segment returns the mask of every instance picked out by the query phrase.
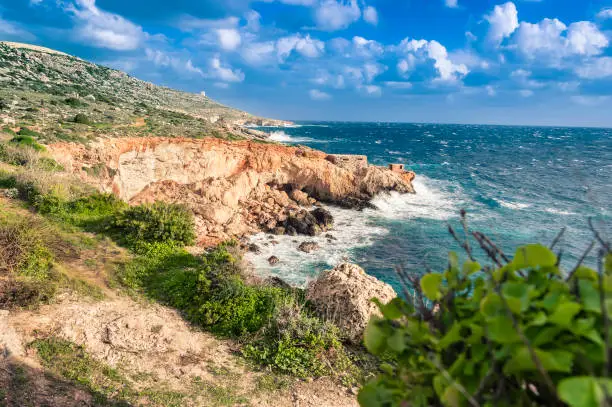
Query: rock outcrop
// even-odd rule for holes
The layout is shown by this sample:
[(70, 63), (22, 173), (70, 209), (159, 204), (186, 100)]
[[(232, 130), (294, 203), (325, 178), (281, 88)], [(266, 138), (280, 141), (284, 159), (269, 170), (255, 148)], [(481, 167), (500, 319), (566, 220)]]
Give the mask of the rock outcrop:
[(288, 225), (287, 221), (306, 210), (299, 205), (312, 204), (315, 200), (357, 208), (365, 206), (375, 194), (385, 191), (414, 192), (411, 184), (414, 174), (409, 172), (399, 173), (380, 167), (364, 165), (355, 168), (336, 164), (325, 153), (307, 148), (249, 141), (228, 141), (214, 138), (198, 139), (158, 138), (125, 138), (99, 139), (88, 147), (73, 143), (59, 143), (49, 146), (54, 158), (72, 171), (81, 174), (82, 178), (105, 191), (110, 192), (133, 204), (158, 200), (183, 203), (191, 207), (196, 217), (196, 226), (201, 245), (213, 245), (228, 239), (289, 226), (295, 228), (298, 233), (317, 234), (327, 229), (324, 225), (331, 225), (333, 219), (321, 209), (312, 214), (318, 227), (301, 232), (294, 224)]
[(362, 268), (354, 264), (344, 263), (331, 270), (324, 271), (317, 279), (310, 283), (307, 289), (306, 298), (310, 301), (321, 316), (331, 320), (347, 333), (348, 339), (355, 343), (359, 343), (362, 339), (363, 333), (371, 315), (380, 315), (378, 308), (370, 299), (377, 298), (383, 303), (387, 303), (397, 296), (395, 292), (391, 286), (371, 276), (367, 275)]

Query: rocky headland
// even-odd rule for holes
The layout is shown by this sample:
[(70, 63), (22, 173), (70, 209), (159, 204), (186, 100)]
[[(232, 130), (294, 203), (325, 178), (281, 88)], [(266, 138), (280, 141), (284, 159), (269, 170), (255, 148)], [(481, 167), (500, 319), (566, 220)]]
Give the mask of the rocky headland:
[(103, 191), (111, 192), (133, 205), (157, 200), (188, 205), (195, 215), (199, 245), (211, 246), (233, 238), (239, 238), (263, 231), (278, 234), (302, 234), (314, 236), (329, 230), (333, 225), (333, 218), (325, 209), (312, 207), (324, 203), (359, 209), (370, 206), (370, 200), (377, 194), (389, 191), (404, 193), (415, 193), (411, 182), (416, 175), (412, 172), (369, 165), (366, 157), (331, 155), (302, 146), (295, 147), (255, 141), (230, 141), (213, 138), (191, 139), (154, 137), (156, 138), (102, 138), (86, 146), (75, 143), (56, 143), (49, 145), (51, 153), (65, 168)]

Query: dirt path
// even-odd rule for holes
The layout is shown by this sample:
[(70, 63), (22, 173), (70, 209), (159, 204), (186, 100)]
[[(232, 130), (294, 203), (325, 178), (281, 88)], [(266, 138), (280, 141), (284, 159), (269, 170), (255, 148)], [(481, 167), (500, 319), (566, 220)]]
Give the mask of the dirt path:
[(26, 345), (37, 338), (55, 336), (83, 346), (94, 358), (120, 370), (130, 377), (152, 377), (139, 384), (143, 386), (164, 386), (178, 392), (185, 392), (193, 380), (199, 380), (235, 396), (236, 404), (215, 404), (220, 400), (212, 400), (210, 394), (203, 394), (187, 405), (201, 406), (218, 405), (343, 407), (357, 405), (354, 397), (328, 379), (322, 379), (309, 382), (295, 381), (284, 388), (271, 390), (262, 384), (271, 373), (252, 371), (236, 353), (232, 341), (221, 340), (188, 325), (176, 311), (154, 304), (140, 304), (127, 297), (120, 298), (99, 302), (68, 302), (40, 307), (37, 311), (0, 312), (0, 350), (5, 349), (0, 356), (0, 389), (2, 382), (2, 370), (7, 371), (10, 363), (19, 363), (31, 370), (29, 375), (34, 377), (34, 386), (43, 397), (30, 404), (45, 403), (58, 406), (83, 405), (84, 395), (77, 390), (73, 392), (80, 404), (60, 404), (68, 402), (64, 396), (59, 397), (56, 405), (53, 389), (57, 384), (49, 383), (49, 378), (44, 375), (32, 350), (27, 350)]

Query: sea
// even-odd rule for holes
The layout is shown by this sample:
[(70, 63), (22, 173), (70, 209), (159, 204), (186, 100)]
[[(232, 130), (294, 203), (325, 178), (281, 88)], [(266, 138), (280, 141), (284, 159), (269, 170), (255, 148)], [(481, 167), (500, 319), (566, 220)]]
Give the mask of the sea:
[[(511, 256), (519, 246), (532, 243), (550, 244), (563, 227), (566, 231), (556, 248), (562, 251), (562, 266), (569, 271), (593, 239), (587, 221), (589, 216), (605, 238), (612, 238), (612, 129), (473, 125), (376, 123), (327, 123), (301, 122), (292, 127), (261, 129), (270, 133), (273, 140), (291, 145), (303, 145), (330, 153), (367, 155), (371, 164), (386, 166), (391, 163), (401, 163), (417, 174), (414, 184), (416, 194), (382, 194), (372, 199), (376, 209), (357, 211), (328, 206), (335, 219), (335, 228), (330, 234), (336, 239), (282, 236), (256, 235), (251, 240), (262, 248), (261, 254), (248, 253), (247, 258), (260, 275), (277, 276), (294, 285), (303, 286), (323, 271), (345, 261), (359, 264), (371, 275), (392, 285), (400, 293), (402, 288), (397, 273), (398, 267), (410, 273), (420, 274), (445, 270), (449, 251), (462, 252), (448, 231), (449, 224), (461, 231), (459, 211), (466, 210), (469, 228), (486, 234), (505, 252)], [(300, 242), (316, 240), (322, 249), (309, 254), (296, 250)], [(591, 253), (586, 260), (587, 265), (596, 265), (595, 255)], [(281, 260), (272, 267), (267, 259), (273, 255)]]

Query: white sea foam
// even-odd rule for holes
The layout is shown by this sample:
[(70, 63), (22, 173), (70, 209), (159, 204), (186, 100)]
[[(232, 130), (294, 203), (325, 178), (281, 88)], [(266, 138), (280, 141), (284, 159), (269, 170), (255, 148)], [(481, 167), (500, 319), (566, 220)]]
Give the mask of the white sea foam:
[(457, 215), (461, 206), (465, 201), (461, 191), (452, 193), (448, 191), (450, 184), (449, 182), (431, 179), (420, 174), (413, 182), (416, 194), (401, 194), (394, 192), (386, 194), (380, 194), (371, 201), (379, 209), (366, 211), (370, 216), (387, 218), (392, 219), (413, 219), (418, 218), (427, 219), (446, 220)]
[[(389, 232), (385, 227), (375, 225), (382, 219), (392, 220), (427, 219), (445, 220), (458, 215), (458, 209), (464, 200), (461, 192), (455, 193), (446, 192), (450, 183), (419, 176), (413, 183), (417, 194), (384, 193), (374, 198), (372, 202), (378, 209), (367, 209), (361, 212), (333, 207), (328, 207), (335, 220), (335, 227), (330, 233), (338, 240), (328, 240), (324, 235), (315, 237), (301, 236), (273, 236), (262, 233), (252, 237), (250, 241), (261, 248), (261, 254), (248, 253), (245, 257), (254, 267), (257, 273), (264, 276), (275, 275), (294, 285), (303, 286), (323, 270), (345, 261), (357, 261), (351, 257), (352, 249), (371, 245)], [(310, 254), (298, 251), (297, 247), (304, 241), (314, 241), (320, 245), (321, 249)], [(276, 265), (271, 267), (267, 260), (272, 256), (277, 256), (281, 261)]]
[(273, 141), (288, 143), (297, 143), (312, 142), (316, 142), (317, 140), (311, 138), (305, 137), (295, 137), (288, 134), (283, 131), (275, 131), (270, 134), (269, 139)]
[(520, 210), (528, 208), (532, 205), (524, 203), (516, 202), (510, 202), (499, 199), (495, 199), (501, 206), (507, 208), (515, 210)]
[(567, 211), (551, 208), (545, 208), (544, 211), (553, 214), (566, 216), (575, 215), (577, 214), (575, 212)]
[[(335, 221), (334, 229), (328, 233), (338, 240), (329, 240), (323, 235), (314, 237), (306, 236), (274, 236), (261, 233), (252, 237), (250, 241), (258, 245), (262, 252), (258, 254), (250, 253), (245, 255), (246, 260), (252, 264), (259, 275), (268, 276), (278, 276), (292, 285), (302, 286), (324, 269), (334, 266), (344, 261), (351, 261), (351, 248), (370, 246), (375, 240), (388, 233), (387, 229), (371, 225), (369, 217), (351, 210), (329, 207)], [(300, 244), (307, 241), (313, 241), (319, 244), (321, 249), (309, 254), (301, 252), (297, 249)], [(267, 260), (272, 256), (277, 256), (281, 261), (272, 267)]]

